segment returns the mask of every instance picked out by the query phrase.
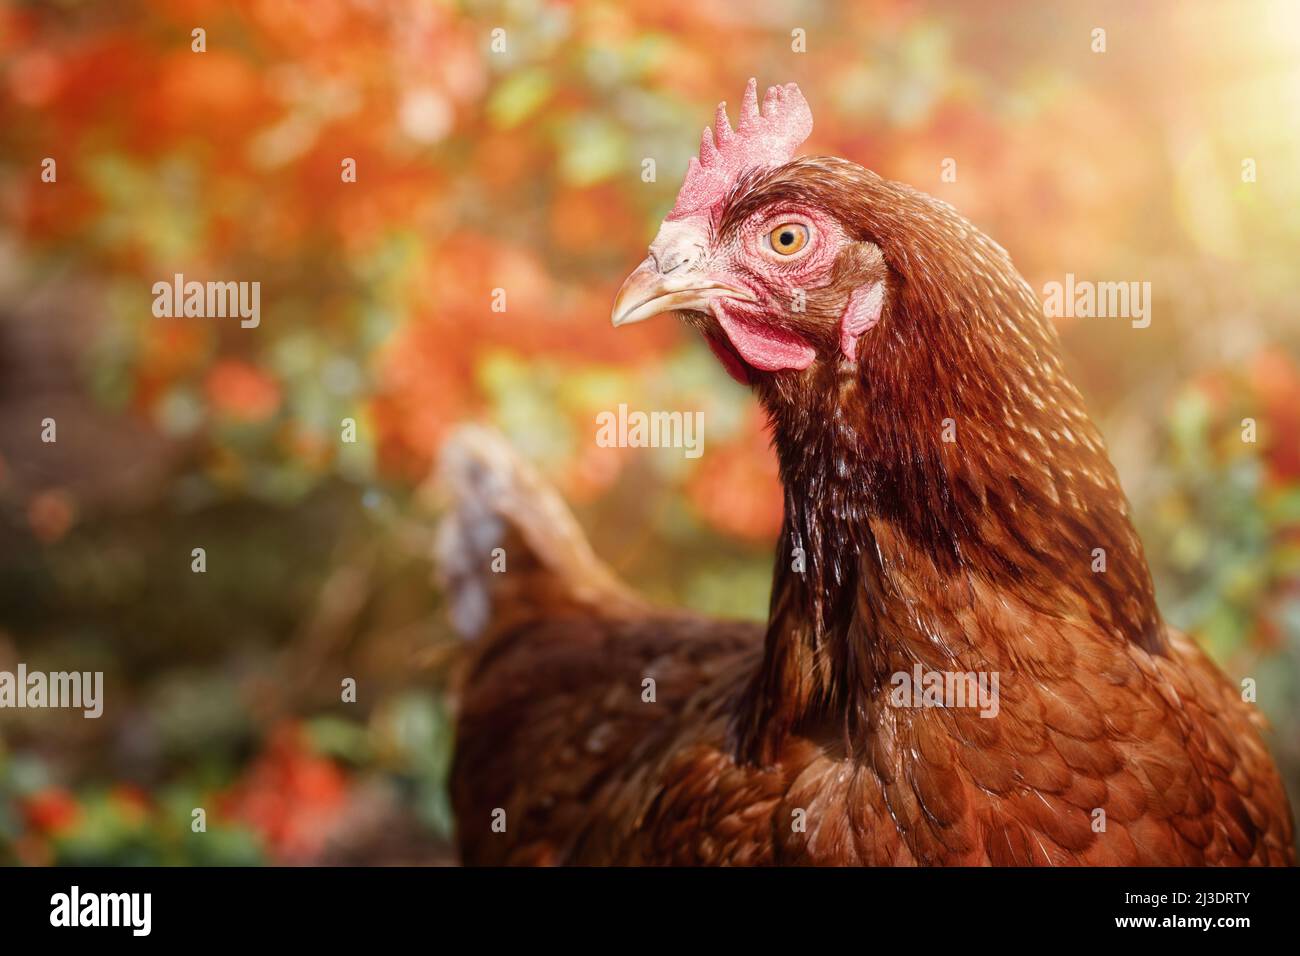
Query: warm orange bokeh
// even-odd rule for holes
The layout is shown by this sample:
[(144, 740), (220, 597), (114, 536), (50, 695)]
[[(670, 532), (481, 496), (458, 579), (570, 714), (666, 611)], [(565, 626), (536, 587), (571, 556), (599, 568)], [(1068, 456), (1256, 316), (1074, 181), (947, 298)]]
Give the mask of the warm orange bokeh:
[[(1261, 684), (1260, 703), (1284, 740), (1299, 740), (1300, 374), (1294, 263), (1300, 260), (1300, 147), (1291, 121), (1300, 85), (1300, 18), (1290, 2), (984, 6), (899, 0), (841, 4), (534, 0), (464, 5), (411, 0), (126, 0), (111, 4), (7, 4), (0, 14), (0, 604), (0, 657), (38, 650), (117, 669), (126, 709), (53, 747), (15, 734), (14, 751), (45, 769), (31, 779), (0, 738), (0, 861), (51, 862), (112, 845), (119, 858), (173, 859), (200, 849), (176, 840), (164, 791), (181, 779), (180, 803), (224, 792), (229, 841), (214, 859), (247, 861), (247, 832), (271, 860), (309, 861), (347, 810), (358, 777), (386, 772), (316, 752), (296, 718), (321, 713), (364, 724), (412, 678), (407, 652), (448, 637), (427, 564), (432, 521), (416, 498), (449, 431), (469, 418), (491, 421), (561, 489), (606, 555), (648, 593), (707, 610), (763, 616), (782, 503), (775, 461), (753, 395), (729, 380), (697, 337), (669, 318), (613, 331), (610, 302), (664, 217), (717, 100), (737, 101), (746, 80), (800, 83), (816, 118), (807, 153), (842, 156), (949, 202), (1008, 251), (1035, 293), (1064, 278), (1152, 283), (1152, 322), (1063, 317), (1063, 353), (1122, 475), (1168, 617)], [(705, 453), (599, 446), (595, 419), (616, 407), (703, 413)], [(260, 320), (153, 317), (152, 284), (175, 277), (260, 284)], [(329, 685), (335, 670), (373, 678), (382, 691), (353, 709), (289, 686), (300, 673)], [(138, 779), (90, 792), (123, 739), (144, 748)], [(448, 827), (437, 764), (401, 770), (426, 787), (420, 825)], [(195, 673), (213, 682), (201, 719), (188, 716)], [(22, 825), (6, 855), (5, 801)], [(1300, 750), (1280, 751), (1287, 774), (1300, 782)], [(190, 570), (195, 548), (207, 547), (206, 577)], [(45, 418), (58, 419), (58, 442), (42, 441)]]

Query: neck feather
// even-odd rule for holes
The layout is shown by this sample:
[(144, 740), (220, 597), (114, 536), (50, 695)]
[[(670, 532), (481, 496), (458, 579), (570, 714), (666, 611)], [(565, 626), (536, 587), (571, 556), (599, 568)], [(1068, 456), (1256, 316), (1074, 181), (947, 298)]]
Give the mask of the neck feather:
[[(1104, 445), (1060, 363), (1056, 334), (1001, 249), (967, 225), (962, 247), (947, 254), (944, 274), (931, 276), (907, 260), (913, 246), (881, 242), (891, 266), (889, 304), (856, 366), (838, 369), (820, 362), (798, 379), (759, 388), (772, 424), (785, 492), (785, 522), (777, 554), (765, 657), (737, 712), (737, 747), (751, 759), (767, 761), (786, 732), (811, 721), (852, 731), (891, 672), (923, 658), (930, 667), (968, 669), (972, 662), (1024, 659), (1047, 626), (1067, 640), (1071, 628), (1086, 628), (1161, 654), (1167, 648), (1145, 557)], [(945, 207), (911, 238), (932, 248), (962, 220)]]

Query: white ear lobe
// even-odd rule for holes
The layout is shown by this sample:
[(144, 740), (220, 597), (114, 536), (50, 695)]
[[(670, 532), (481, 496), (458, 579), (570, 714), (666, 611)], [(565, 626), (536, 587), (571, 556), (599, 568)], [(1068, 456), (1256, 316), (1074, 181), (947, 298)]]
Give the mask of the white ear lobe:
[(850, 296), (841, 319), (840, 347), (844, 357), (855, 363), (857, 358), (857, 343), (859, 338), (879, 321), (882, 312), (884, 297), (884, 286), (881, 280), (855, 289)]

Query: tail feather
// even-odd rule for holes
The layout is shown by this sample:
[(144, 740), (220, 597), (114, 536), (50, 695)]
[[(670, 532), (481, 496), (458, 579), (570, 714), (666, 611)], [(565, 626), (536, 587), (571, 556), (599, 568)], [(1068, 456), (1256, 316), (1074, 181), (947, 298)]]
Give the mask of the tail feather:
[(448, 599), (452, 624), (463, 637), (473, 638), (539, 615), (580, 607), (613, 613), (645, 607), (642, 601), (593, 552), (578, 523), (557, 492), (492, 429), (469, 424), (458, 429), (443, 445), (436, 482), (446, 508), (435, 538), (435, 558), (439, 581)]

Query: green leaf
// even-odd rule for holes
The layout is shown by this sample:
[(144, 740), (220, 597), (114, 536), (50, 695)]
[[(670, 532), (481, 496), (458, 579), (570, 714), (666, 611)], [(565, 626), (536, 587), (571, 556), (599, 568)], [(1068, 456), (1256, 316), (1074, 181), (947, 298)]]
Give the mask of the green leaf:
[(509, 129), (518, 125), (537, 112), (549, 97), (552, 89), (551, 81), (545, 72), (539, 69), (519, 71), (507, 77), (492, 93), (487, 104), (487, 112), (490, 123), (500, 129)]

